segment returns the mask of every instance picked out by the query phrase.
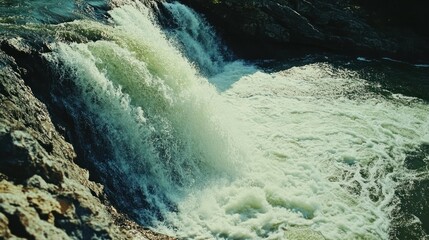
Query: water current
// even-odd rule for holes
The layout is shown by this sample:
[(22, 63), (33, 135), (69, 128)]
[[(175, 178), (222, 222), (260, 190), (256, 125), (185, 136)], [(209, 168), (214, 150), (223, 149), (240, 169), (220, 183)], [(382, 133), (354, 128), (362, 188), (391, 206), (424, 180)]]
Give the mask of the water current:
[[(88, 4), (89, 17), (63, 25), (103, 33), (104, 39), (85, 43), (55, 42), (50, 45), (52, 51), (44, 55), (63, 77), (55, 85), (59, 91), (54, 100), (66, 109), (73, 121), (81, 158), (93, 164), (113, 203), (140, 223), (160, 232), (187, 239), (394, 239), (399, 225), (426, 226), (427, 217), (409, 213), (403, 204), (414, 191), (425, 191), (427, 185), (415, 190), (408, 183), (428, 180), (429, 142), (429, 116), (427, 67), (401, 63), (391, 63), (387, 60), (341, 59), (340, 64), (330, 56), (285, 63), (252, 63), (234, 59), (205, 20), (191, 9), (177, 2), (163, 4), (153, 9), (131, 1), (113, 8), (98, 23), (95, 4)], [(154, 11), (161, 7), (168, 12), (168, 24), (161, 24)], [(407, 85), (403, 72), (418, 80)], [(391, 71), (392, 64), (407, 69), (396, 75), (397, 68)], [(35, 22), (44, 22), (34, 13)], [(427, 199), (419, 199), (417, 203), (424, 204)], [(416, 237), (426, 237), (424, 231)]]

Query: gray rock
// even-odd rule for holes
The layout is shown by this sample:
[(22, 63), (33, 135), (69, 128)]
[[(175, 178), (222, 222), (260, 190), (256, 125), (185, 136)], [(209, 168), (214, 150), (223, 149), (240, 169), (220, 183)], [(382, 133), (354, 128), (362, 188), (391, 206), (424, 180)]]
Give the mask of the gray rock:
[(26, 186), (41, 189), (46, 191), (53, 190), (55, 186), (56, 185), (46, 183), (44, 179), (38, 175), (34, 175), (28, 179), (25, 184)]
[[(14, 58), (0, 51), (0, 238), (5, 239), (147, 239), (173, 239), (168, 237), (146, 230), (115, 210), (112, 206), (103, 204), (105, 200), (102, 186), (89, 180), (89, 173), (75, 164), (76, 153), (73, 148), (55, 128), (45, 105), (39, 101), (21, 78)], [(33, 50), (20, 41), (8, 41), (8, 44), (22, 50), (26, 54), (31, 54)]]

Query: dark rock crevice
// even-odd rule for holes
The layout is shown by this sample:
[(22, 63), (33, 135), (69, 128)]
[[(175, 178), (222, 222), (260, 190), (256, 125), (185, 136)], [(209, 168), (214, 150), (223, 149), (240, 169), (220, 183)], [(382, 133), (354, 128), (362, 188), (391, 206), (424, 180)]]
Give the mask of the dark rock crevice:
[(15, 236), (31, 240), (33, 240), (36, 238), (35, 237), (28, 233), (26, 229), (24, 224), (21, 222), (20, 215), (20, 214), (17, 210), (15, 213), (8, 216), (6, 215), (8, 217), (9, 221), (9, 227), (11, 234), (15, 235)]

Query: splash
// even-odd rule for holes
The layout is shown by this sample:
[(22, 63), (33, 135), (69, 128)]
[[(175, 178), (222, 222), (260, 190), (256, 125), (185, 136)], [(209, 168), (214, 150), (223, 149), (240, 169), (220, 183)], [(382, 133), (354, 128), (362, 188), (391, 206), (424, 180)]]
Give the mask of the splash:
[(228, 62), (224, 59), (229, 58), (228, 50), (221, 44), (219, 39), (210, 25), (194, 11), (184, 5), (177, 2), (171, 3), (163, 3), (163, 7), (168, 10), (169, 16), (160, 16), (166, 18), (171, 18), (173, 23), (168, 28), (168, 36), (175, 41), (177, 46), (181, 49), (192, 62), (194, 62), (200, 72), (207, 76), (211, 76), (221, 72), (224, 66)]
[(385, 96), (372, 92), (370, 83), (360, 78), (357, 73), (332, 67), (328, 64), (311, 64), (271, 74), (260, 72), (243, 77), (222, 95), (235, 107), (236, 118), (242, 123), (242, 131), (246, 133), (250, 151), (240, 179), (225, 183), (216, 183), (200, 192), (192, 194), (178, 205), (178, 211), (170, 214), (167, 219), (177, 225), (179, 236), (195, 238), (249, 239), (389, 239), (390, 213), (395, 207), (395, 189), (402, 180), (416, 178), (415, 173), (404, 168), (403, 162), (407, 152), (428, 141), (429, 131), (428, 106), (420, 100), (396, 94)]
[(235, 151), (219, 121), (217, 112), (224, 108), (215, 90), (206, 80), (199, 77), (195, 70), (181, 54), (169, 42), (159, 28), (155, 24), (148, 8), (140, 4), (122, 6), (110, 12), (112, 19), (117, 25), (107, 32), (111, 41), (100, 41), (83, 44), (56, 44), (53, 58), (65, 66), (66, 75), (72, 75), (71, 79), (64, 79), (57, 87), (62, 89), (63, 95), (58, 97), (73, 119), (79, 144), (87, 161), (94, 162), (115, 200), (121, 206), (142, 222), (148, 224), (165, 212), (175, 208), (175, 202), (184, 194), (186, 189), (202, 185), (209, 179), (219, 175), (224, 175), (234, 170)]
[[(307, 65), (269, 74), (241, 62), (225, 62), (220, 72), (208, 79), (204, 78), (182, 52), (182, 47), (160, 28), (150, 9), (138, 2), (110, 10), (112, 26), (87, 26), (104, 32), (105, 40), (79, 44), (59, 43), (53, 46), (54, 51), (48, 58), (62, 68), (65, 77), (56, 86), (61, 94), (57, 98), (70, 114), (75, 127), (77, 143), (85, 160), (93, 163), (115, 204), (134, 218), (158, 231), (184, 238), (203, 239), (387, 239), (390, 225), (390, 214), (395, 207), (394, 192), (401, 180), (414, 178), (415, 174), (402, 166), (407, 153), (429, 142), (429, 106), (420, 100), (397, 94), (382, 95), (372, 90), (374, 86), (354, 72), (319, 63)], [(182, 5), (166, 4), (169, 10), (189, 13), (175, 15), (188, 31), (198, 29), (188, 20), (194, 13)], [(212, 66), (212, 55), (196, 54)], [(221, 89), (221, 94), (210, 82)]]

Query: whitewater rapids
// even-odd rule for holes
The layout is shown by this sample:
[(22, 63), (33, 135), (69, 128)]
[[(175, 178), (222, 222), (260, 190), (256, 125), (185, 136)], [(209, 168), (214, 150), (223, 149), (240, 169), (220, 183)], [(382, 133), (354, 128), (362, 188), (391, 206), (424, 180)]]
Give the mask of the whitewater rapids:
[(165, 6), (175, 18), (185, 18), (179, 24), (198, 23), (173, 31), (162, 30), (151, 10), (139, 3), (131, 3), (109, 11), (111, 26), (81, 20), (74, 23), (104, 32), (107, 39), (88, 43), (58, 43), (53, 45), (53, 53), (46, 54), (46, 58), (73, 76), (57, 84), (72, 89), (60, 101), (72, 115), (76, 128), (91, 131), (80, 136), (81, 146), (88, 160), (94, 161), (106, 180), (112, 182), (111, 191), (118, 191), (116, 203), (140, 223), (151, 226), (154, 230), (182, 238), (201, 239), (388, 239), (392, 211), (396, 205), (394, 197), (395, 188), (404, 180), (416, 178), (414, 173), (402, 167), (406, 154), (429, 142), (429, 105), (421, 100), (394, 93), (382, 94), (372, 90), (379, 87), (350, 70), (335, 67), (327, 63), (315, 63), (271, 73), (267, 73), (255, 66), (238, 61), (229, 61), (210, 29), (195, 13), (179, 3), (169, 3)]

